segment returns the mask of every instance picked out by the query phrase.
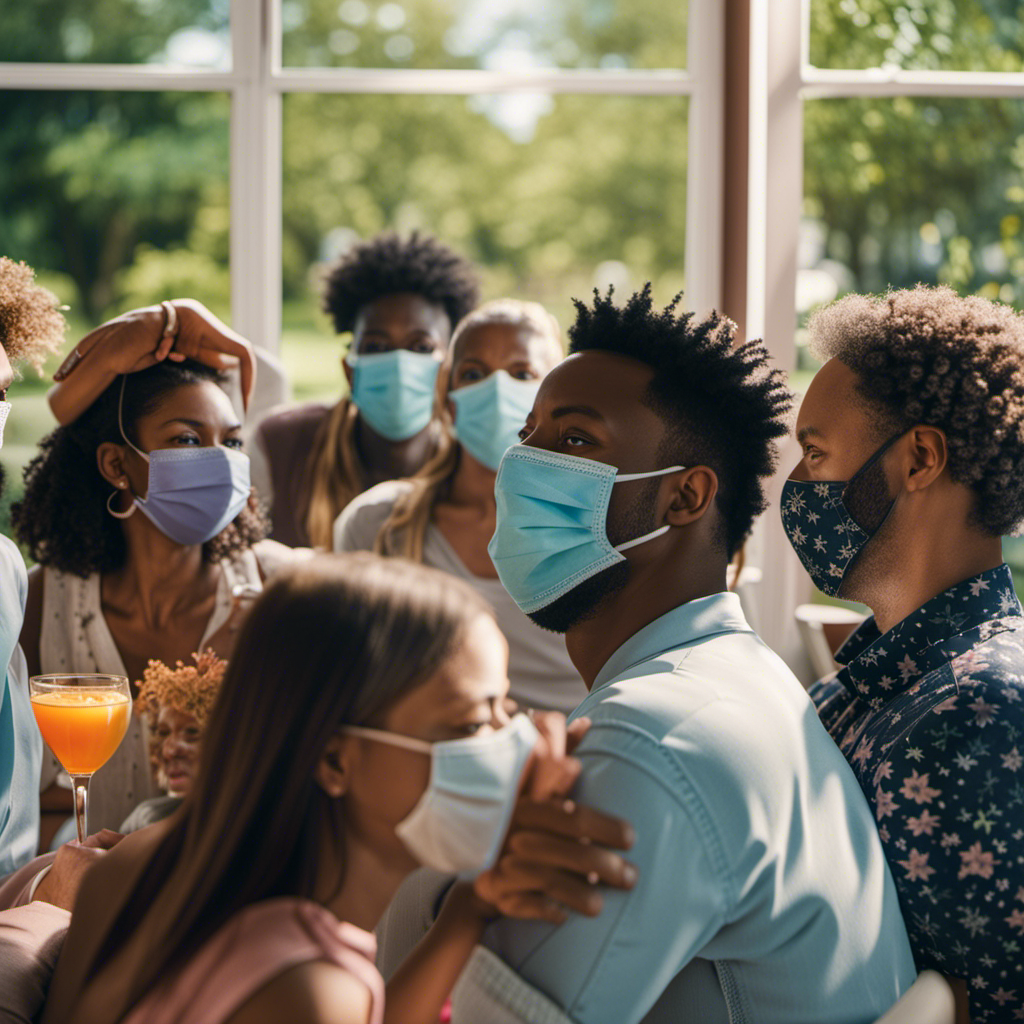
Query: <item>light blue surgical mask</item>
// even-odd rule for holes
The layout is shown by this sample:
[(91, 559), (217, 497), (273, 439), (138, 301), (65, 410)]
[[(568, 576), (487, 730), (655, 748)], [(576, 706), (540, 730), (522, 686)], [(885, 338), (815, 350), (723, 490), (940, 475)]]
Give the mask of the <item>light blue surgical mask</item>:
[(353, 371), (351, 398), (370, 427), (386, 439), (397, 442), (409, 439), (424, 429), (432, 418), (436, 381), (441, 362), (433, 355), (400, 349), (381, 353), (359, 354), (350, 352), (345, 360)]
[(650, 472), (619, 475), (616, 467), (604, 463), (519, 444), (508, 449), (500, 465), (495, 484), (497, 523), (488, 551), (501, 582), (521, 610), (528, 614), (544, 608), (589, 578), (624, 559), (622, 552), (667, 533), (668, 525), (617, 546), (611, 545), (606, 532), (606, 521), (613, 485), (622, 482), (652, 478), (686, 469), (678, 465)]
[(136, 497), (127, 512), (114, 512), (108, 499), (108, 510), (117, 518), (128, 518), (137, 507), (159, 530), (176, 543), (187, 546), (205, 543), (224, 530), (244, 509), (251, 493), (250, 460), (244, 453), (223, 447), (196, 447), (155, 450), (148, 454), (142, 451), (129, 440), (124, 431), (122, 417), (125, 377), (122, 384), (118, 410), (119, 429), (125, 442), (149, 464), (147, 498)]
[(518, 713), (504, 729), (466, 738), (432, 743), (385, 731), (352, 726), (343, 727), (343, 732), (431, 755), (430, 784), (412, 810), (394, 829), (410, 853), (423, 865), (443, 872), (476, 874), (493, 866), (499, 853), (513, 813), (523, 775), (540, 736), (528, 716)]
[(3, 436), (4, 428), (11, 410), (11, 403), (6, 401), (0, 401), (0, 449), (3, 445)]
[(506, 450), (519, 441), (519, 434), (531, 410), (540, 385), (540, 379), (520, 380), (513, 378), (504, 370), (498, 370), (480, 381), (452, 391), (448, 394), (456, 409), (454, 432), (461, 445), (478, 461), (488, 468), (496, 471)]

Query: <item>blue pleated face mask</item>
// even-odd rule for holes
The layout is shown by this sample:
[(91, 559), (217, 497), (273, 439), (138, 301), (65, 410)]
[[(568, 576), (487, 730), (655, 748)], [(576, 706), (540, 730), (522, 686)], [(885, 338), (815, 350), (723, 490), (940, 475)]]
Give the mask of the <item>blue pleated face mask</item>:
[(136, 507), (162, 532), (176, 543), (187, 546), (204, 543), (223, 531), (244, 509), (251, 493), (250, 460), (244, 453), (223, 447), (197, 447), (153, 450), (149, 455), (136, 447), (127, 437), (123, 428), (122, 411), (125, 377), (122, 384), (118, 413), (120, 432), (126, 443), (149, 464), (149, 475), (146, 499), (136, 497), (128, 513), (113, 513), (119, 518), (126, 518)]
[(506, 449), (518, 443), (519, 434), (531, 410), (540, 385), (540, 379), (520, 380), (513, 378), (504, 370), (499, 370), (480, 381), (451, 391), (449, 395), (456, 408), (454, 432), (461, 445), (478, 461), (490, 469), (497, 470)]
[(508, 449), (501, 462), (495, 484), (498, 523), (487, 549), (501, 582), (523, 612), (529, 614), (547, 606), (589, 578), (624, 559), (622, 552), (668, 532), (668, 525), (614, 547), (607, 538), (606, 521), (613, 486), (617, 483), (660, 476), (686, 469), (678, 465), (650, 472), (618, 475), (616, 466), (519, 444)]
[(403, 441), (415, 436), (429, 424), (432, 416), (436, 382), (441, 362), (433, 355), (400, 349), (386, 352), (361, 355), (349, 352), (346, 361), (353, 371), (351, 396), (361, 415), (372, 429), (390, 441)]

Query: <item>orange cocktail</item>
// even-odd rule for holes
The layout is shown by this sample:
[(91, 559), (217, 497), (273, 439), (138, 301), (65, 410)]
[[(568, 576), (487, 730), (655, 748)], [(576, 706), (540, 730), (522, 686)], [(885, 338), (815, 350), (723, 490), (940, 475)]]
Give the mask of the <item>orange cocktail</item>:
[(132, 708), (130, 699), (121, 692), (76, 688), (46, 693), (36, 693), (31, 696), (31, 703), (41, 734), (67, 773), (73, 777), (91, 775), (107, 762), (119, 745), (128, 729)]

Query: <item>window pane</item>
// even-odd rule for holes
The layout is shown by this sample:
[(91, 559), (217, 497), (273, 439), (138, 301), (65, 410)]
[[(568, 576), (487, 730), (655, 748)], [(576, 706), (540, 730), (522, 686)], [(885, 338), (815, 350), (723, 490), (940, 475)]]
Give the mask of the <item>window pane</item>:
[[(202, 93), (7, 92), (0, 110), (0, 253), (35, 266), (39, 279), (70, 307), (68, 347), (103, 319), (129, 308), (174, 296), (195, 295), (224, 317), (229, 316), (228, 233), (228, 96)], [(54, 425), (44, 398), (48, 385), (30, 370), (10, 391), (14, 410), (8, 422), (0, 455), (7, 472), (7, 491), (0, 503), (3, 508), (20, 487), (20, 469), (33, 454), (37, 440)], [(50, 378), (59, 358), (47, 369)]]
[(810, 62), (817, 67), (851, 69), (887, 66), (917, 70), (1018, 71), (1024, 68), (1024, 21), (1019, 0), (811, 0)]
[[(835, 99), (808, 101), (805, 106), (805, 210), (797, 302), (802, 321), (814, 306), (849, 291), (877, 292), (921, 282), (949, 284), (960, 293), (977, 293), (1024, 309), (1024, 100), (914, 99), (903, 97), (890, 100)], [(1019, 593), (1024, 594), (1024, 541), (1006, 538), (1003, 552), (1014, 569)], [(805, 387), (817, 365), (801, 345), (797, 381)]]
[(405, 232), (419, 226), (434, 233), (483, 266), (485, 298), (510, 295), (544, 302), (565, 327), (571, 321), (573, 296), (588, 298), (594, 286), (615, 283), (619, 295), (653, 280), (657, 299), (666, 302), (682, 287), (685, 229), (687, 101), (680, 97), (559, 96), (516, 94), (499, 96), (449, 97), (288, 95), (284, 101), (284, 218), (285, 360), (295, 375), (296, 397), (340, 394), (341, 373), (326, 381), (324, 368), (338, 365), (340, 349), (314, 295), (319, 267), (357, 240), (389, 228)]
[(92, 0), (84, 4), (79, 0), (4, 0), (0, 38), (0, 61), (25, 62), (78, 62), (116, 64), (150, 63), (222, 69), (230, 67), (229, 20), (230, 0)]
[(387, 0), (381, 3), (357, 0), (283, 0), (283, 62), (286, 66), (456, 68), (485, 68), (499, 70), (532, 68), (679, 68), (685, 66), (688, 0), (526, 0)]

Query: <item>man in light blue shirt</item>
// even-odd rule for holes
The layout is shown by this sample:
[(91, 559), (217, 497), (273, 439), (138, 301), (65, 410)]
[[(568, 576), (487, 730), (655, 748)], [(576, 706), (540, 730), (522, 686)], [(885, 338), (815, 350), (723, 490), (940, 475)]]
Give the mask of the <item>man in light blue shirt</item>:
[(500, 577), (522, 609), (541, 625), (565, 634), (570, 656), (591, 691), (575, 713), (593, 721), (576, 754), (583, 764), (578, 801), (632, 821), (638, 838), (630, 854), (640, 873), (633, 890), (608, 892), (598, 918), (571, 917), (563, 926), (504, 920), (491, 927), (487, 944), (517, 973), (580, 1024), (633, 1024), (637, 1021), (774, 1024), (859, 1024), (877, 1019), (913, 981), (915, 972), (897, 897), (868, 806), (849, 766), (822, 726), (800, 683), (751, 630), (725, 582), (727, 565), (765, 505), (763, 483), (775, 466), (775, 440), (784, 434), (791, 399), (760, 342), (734, 347), (731, 323), (654, 310), (648, 288), (618, 309), (608, 295), (578, 309), (569, 358), (545, 379), (522, 435), (524, 443), (506, 452), (496, 485), (499, 518), (490, 550)]

